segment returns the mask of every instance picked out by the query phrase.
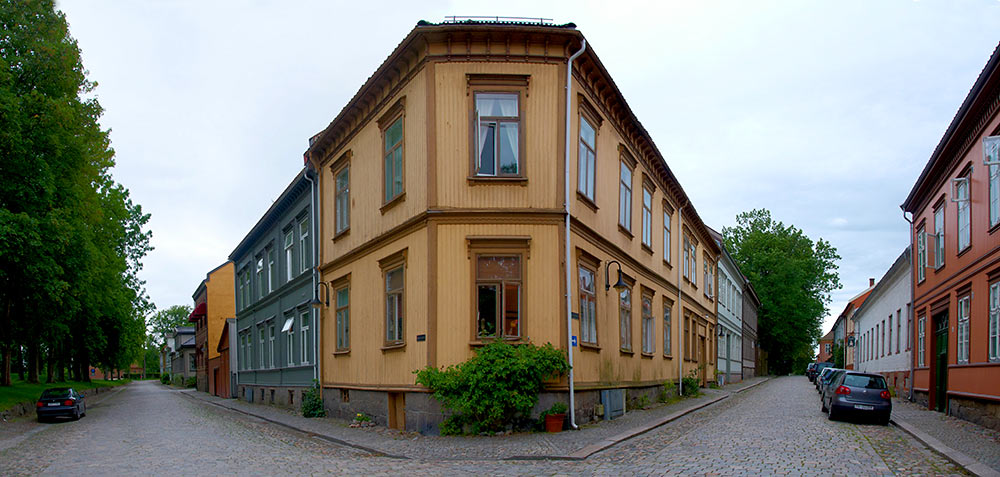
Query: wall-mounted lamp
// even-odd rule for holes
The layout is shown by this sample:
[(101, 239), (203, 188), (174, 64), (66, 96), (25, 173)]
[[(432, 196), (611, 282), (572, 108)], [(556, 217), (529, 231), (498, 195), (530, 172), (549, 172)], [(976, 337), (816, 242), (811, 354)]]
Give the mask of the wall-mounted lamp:
[[(319, 309), (325, 306), (329, 306), (329, 285), (325, 282), (321, 281), (318, 282), (315, 290), (314, 297), (310, 303), (311, 307), (315, 309)], [(324, 300), (320, 302), (319, 295), (319, 286), (322, 285), (324, 290)]]
[(723, 337), (725, 333), (724, 329), (721, 327), (719, 327), (718, 334), (719, 337)]
[(610, 289), (612, 285), (609, 284), (609, 269), (611, 264), (615, 264), (618, 266), (617, 273), (617, 281), (613, 286), (616, 290), (620, 292), (629, 287), (623, 280), (621, 266), (619, 262), (613, 260), (606, 263), (605, 274), (605, 288), (607, 292)]

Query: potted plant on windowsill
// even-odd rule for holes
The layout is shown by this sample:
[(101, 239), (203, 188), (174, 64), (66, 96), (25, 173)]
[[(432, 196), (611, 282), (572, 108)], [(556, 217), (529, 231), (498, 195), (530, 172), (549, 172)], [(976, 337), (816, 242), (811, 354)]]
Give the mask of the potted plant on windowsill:
[(559, 402), (555, 402), (551, 408), (543, 413), (546, 431), (550, 433), (556, 433), (562, 430), (565, 419), (567, 408), (566, 404)]

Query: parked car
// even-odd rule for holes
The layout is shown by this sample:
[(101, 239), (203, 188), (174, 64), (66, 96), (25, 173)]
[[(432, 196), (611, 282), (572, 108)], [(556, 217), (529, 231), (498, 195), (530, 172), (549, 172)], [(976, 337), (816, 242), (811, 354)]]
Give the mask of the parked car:
[(805, 372), (806, 377), (812, 382), (813, 380), (812, 372), (813, 372), (816, 366), (816, 363), (809, 363)]
[(833, 367), (835, 363), (829, 362), (821, 362), (817, 363), (816, 362), (811, 374), (813, 375), (809, 376), (811, 382), (815, 382), (815, 378), (821, 373), (824, 368), (829, 367)]
[(819, 386), (819, 391), (821, 398), (826, 395), (825, 393), (830, 390), (836, 380), (847, 370), (843, 369), (835, 368), (825, 368), (830, 370), (822, 380), (821, 384)]
[(70, 417), (76, 420), (86, 415), (86, 406), (84, 396), (72, 388), (50, 388), (43, 391), (40, 397), (36, 403), (36, 414), (39, 421), (41, 422), (54, 417)]
[(820, 373), (817, 377), (814, 384), (818, 393), (822, 393), (824, 386), (828, 384), (832, 373), (840, 369), (839, 368), (825, 367)]
[(891, 396), (885, 380), (881, 375), (850, 371), (840, 373), (824, 395), (821, 406), (821, 410), (828, 413), (828, 419), (834, 420), (842, 416), (851, 415), (863, 415), (874, 416), (880, 424), (888, 425), (892, 407)]

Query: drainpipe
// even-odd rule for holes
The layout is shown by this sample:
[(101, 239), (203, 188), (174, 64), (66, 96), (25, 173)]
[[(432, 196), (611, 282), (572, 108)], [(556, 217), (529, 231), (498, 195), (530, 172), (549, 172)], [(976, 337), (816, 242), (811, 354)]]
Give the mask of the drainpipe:
[[(683, 373), (684, 351), (684, 340), (683, 338), (684, 328), (682, 294), (681, 288), (682, 284), (682, 270), (683, 264), (677, 264), (677, 302), (677, 306), (679, 313), (679, 326), (678, 367), (679, 371), (678, 382), (678, 393), (683, 396)], [(680, 249), (683, 242), (683, 209), (687, 204), (678, 208), (678, 224), (677, 229), (679, 233), (677, 240), (679, 253), (677, 258), (682, 258), (684, 251)]]
[[(908, 330), (910, 336), (908, 340), (913, 344), (910, 349), (910, 357), (908, 401), (913, 402), (914, 374), (914, 361), (917, 357), (915, 352), (919, 345), (913, 337), (913, 335), (916, 330), (917, 323), (914, 316), (915, 312), (914, 299), (915, 295), (914, 276), (912, 276), (913, 270), (911, 266), (911, 283), (910, 304), (908, 314), (908, 320), (913, 325), (912, 329)], [(907, 219), (905, 210), (903, 210), (903, 218), (909, 223), (910, 229), (910, 240), (911, 264), (916, 263), (919, 267), (919, 261), (914, 262), (913, 257), (914, 238), (913, 217)]]
[[(317, 263), (316, 250), (317, 229), (316, 210), (316, 182), (309, 176), (310, 169), (308, 165), (303, 171), (303, 176), (310, 184), (310, 232), (311, 236), (310, 245), (313, 264)], [(315, 355), (313, 357), (313, 371), (314, 379), (319, 379), (318, 370), (320, 363), (320, 358), (321, 354), (319, 350), (320, 322), (317, 316), (319, 310), (310, 308), (310, 313), (313, 324), (312, 328), (314, 332), (313, 338)], [(316, 266), (311, 266), (312, 284), (312, 302), (318, 299), (317, 291), (318, 271)]]
[(586, 40), (581, 37), (581, 48), (569, 58), (567, 64), (565, 91), (566, 95), (565, 129), (564, 190), (565, 236), (565, 296), (567, 339), (567, 349), (569, 368), (568, 382), (569, 388), (569, 406), (570, 426), (574, 429), (578, 429), (575, 419), (575, 404), (574, 367), (572, 335), (572, 305), (570, 292), (572, 281), (570, 225), (570, 152), (571, 142), (570, 138), (571, 116), (572, 71), (573, 61), (586, 50)]

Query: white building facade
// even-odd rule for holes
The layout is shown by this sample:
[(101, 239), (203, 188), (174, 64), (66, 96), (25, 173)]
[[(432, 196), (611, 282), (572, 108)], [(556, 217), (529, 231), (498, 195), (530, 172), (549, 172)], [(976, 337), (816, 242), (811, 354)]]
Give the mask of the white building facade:
[(743, 313), (743, 286), (744, 280), (742, 274), (723, 244), (721, 235), (712, 230), (714, 236), (723, 252), (718, 265), (717, 309), (718, 337), (717, 371), (720, 384), (734, 383), (742, 381), (743, 371), (743, 339), (742, 335), (743, 325), (742, 319)]
[(912, 276), (911, 271), (911, 253), (908, 247), (897, 259), (875, 287), (865, 302), (853, 316), (856, 341), (855, 354), (855, 369), (866, 372), (879, 373), (886, 377), (888, 385), (895, 390), (898, 397), (908, 392), (911, 355), (913, 344), (912, 334), (913, 324), (910, 318)]

